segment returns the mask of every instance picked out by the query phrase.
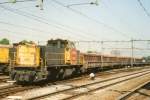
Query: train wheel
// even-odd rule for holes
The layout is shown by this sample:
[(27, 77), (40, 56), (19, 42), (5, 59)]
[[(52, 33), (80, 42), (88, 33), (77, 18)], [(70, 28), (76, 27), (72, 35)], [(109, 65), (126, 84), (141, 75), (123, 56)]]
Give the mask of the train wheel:
[(64, 79), (65, 78), (64, 69), (61, 69), (59, 75), (59, 79)]
[(48, 70), (51, 72), (49, 72), (48, 79), (51, 80), (56, 80), (56, 77), (58, 77), (58, 73), (59, 73), (57, 69), (53, 68)]
[(13, 81), (15, 78), (16, 73), (14, 71), (13, 70), (10, 74), (10, 77)]
[(36, 73), (34, 72), (32, 72), (29, 77), (29, 81), (32, 82), (35, 80), (36, 80)]
[(14, 80), (19, 81), (20, 75), (16, 73), (14, 79)]

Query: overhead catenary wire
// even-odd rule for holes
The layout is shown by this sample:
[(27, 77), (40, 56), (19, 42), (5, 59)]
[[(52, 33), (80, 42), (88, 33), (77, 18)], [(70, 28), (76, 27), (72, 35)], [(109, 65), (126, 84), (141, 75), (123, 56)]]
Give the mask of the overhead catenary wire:
[[(0, 21), (0, 24), (5, 24), (5, 25), (8, 25), (12, 27), (15, 27), (16, 28), (16, 27), (19, 27), (19, 28), (24, 28), (24, 29), (27, 29), (32, 31), (34, 31), (39, 33), (50, 33), (50, 34), (54, 34), (52, 32), (49, 31), (46, 31), (46, 30), (42, 30), (38, 28), (33, 28), (33, 27), (25, 26), (25, 25), (17, 25), (17, 24), (13, 24), (8, 22)], [(15, 32), (9, 31), (9, 32), (15, 33)], [(43, 36), (42, 34), (38, 34)], [(20, 33), (22, 33), (21, 31)], [(7, 30), (8, 31), (8, 30)], [(18, 32), (17, 33), (18, 33)], [(45, 42), (45, 41), (44, 42)]]
[[(67, 25), (66, 25), (59, 23), (56, 21), (50, 20), (56, 23), (54, 24), (57, 24), (63, 27), (67, 28), (71, 30), (77, 30), (87, 37), (90, 37), (91, 40), (91, 38), (96, 39), (95, 36), (92, 35), (91, 32), (88, 32), (84, 30), (80, 29)], [(51, 2), (51, 6), (55, 8), (56, 9), (57, 9), (54, 5), (53, 6)], [(57, 10), (60, 12), (60, 9)], [(62, 13), (62, 12), (61, 11), (61, 13)], [(81, 34), (80, 33), (80, 35), (81, 35)]]
[[(25, 13), (25, 17), (26, 15), (30, 15), (39, 19), (45, 20), (47, 22), (49, 21), (41, 17), (43, 17), (35, 16), (35, 15), (26, 12), (23, 12), (17, 9), (13, 9), (10, 11), (15, 10), (15, 13), (16, 13), (16, 11), (18, 12), (19, 11), (19, 14), (21, 12), (21, 13)], [(60, 29), (60, 27), (59, 26), (61, 26), (61, 27), (67, 27), (67, 28), (72, 29), (73, 28), (59, 23), (61, 23), (55, 22), (55, 24), (59, 25), (59, 26), (54, 26), (55, 28), (59, 28)], [(78, 34), (78, 36), (80, 35), (82, 38), (83, 36), (81, 36), (82, 34)], [(92, 35), (88, 37), (88, 38), (90, 37), (91, 39)], [(67, 32), (72, 33), (70, 31), (67, 31)], [(86, 37), (87, 37), (87, 34), (86, 34)], [(75, 30), (77, 30), (76, 28)], [(27, 0), (30, 1), (30, 0)], [(81, 30), (78, 30), (81, 31)], [(18, 1), (18, 2), (20, 2)], [(7, 9), (8, 10), (8, 9)], [(10, 9), (9, 10), (10, 10)], [(13, 12), (14, 12), (14, 11)], [(35, 20), (35, 19), (34, 20)], [(39, 20), (38, 21), (39, 21)], [(61, 29), (62, 29), (62, 28)], [(63, 29), (64, 30), (64, 29)], [(74, 29), (73, 29), (74, 30)], [(66, 30), (65, 30), (66, 31)], [(83, 32), (83, 31), (82, 31)]]
[[(6, 37), (10, 39), (12, 36), (17, 38), (20, 39), (24, 39), (24, 37), (22, 37), (22, 34), (17, 35), (19, 34), (15, 34), (19, 32), (13, 31), (11, 31), (7, 29), (0, 29), (0, 33), (3, 34), (7, 34), (7, 36)], [(11, 34), (9, 34), (10, 32)], [(12, 34), (12, 33), (13, 33), (14, 34)], [(24, 32), (24, 34), (25, 34), (25, 33)]]
[[(27, 14), (29, 13), (25, 14), (25, 15), (29, 15)], [(81, 35), (83, 34), (78, 34)], [(15, 10), (17, 10), (16, 8)], [(115, 31), (117, 31), (116, 29)], [(31, 15), (31, 14), (30, 13), (30, 15)], [(83, 13), (83, 15), (84, 15), (84, 14)], [(35, 17), (35, 16), (34, 15), (34, 17)], [(36, 15), (36, 17), (37, 17), (37, 16)], [(38, 18), (39, 18), (39, 17), (38, 16)], [(42, 18), (42, 20), (43, 20), (43, 19)], [(59, 25), (60, 25), (60, 24), (59, 23)], [(61, 26), (62, 26), (62, 25), (61, 24)], [(108, 29), (108, 26), (107, 27)], [(58, 28), (58, 27), (57, 26), (57, 28)], [(110, 27), (109, 26), (109, 28), (110, 28)], [(69, 31), (68, 30), (68, 32), (69, 32)], [(87, 37), (87, 34), (86, 35)], [(91, 39), (91, 36), (90, 37)]]
[[(106, 47), (103, 49), (108, 50), (114, 50), (112, 49), (119, 50), (130, 50), (133, 48), (131, 48), (125, 47), (127, 48), (120, 47), (116, 48), (114, 47), (110, 48), (112, 47)], [(150, 48), (146, 48), (134, 47), (133, 49), (136, 50), (141, 50), (139, 51), (143, 50), (141, 51), (145, 50), (143, 51), (148, 50), (146, 51), (150, 50)], [(103, 41), (104, 42), (110, 42), (108, 43), (117, 42), (122, 42), (120, 43), (124, 42), (122, 43), (127, 42), (131, 42), (129, 41), (121, 41), (116, 40), (112, 41)], [(81, 42), (85, 42), (85, 43), (90, 42), (94, 43), (92, 42), (97, 43), (103, 42), (101, 41), (79, 41)], [(135, 40), (133, 41), (137, 42), (150, 41), (150, 40)], [(17, 33), (15, 31), (5, 30), (4, 31), (12, 32), (10, 33)], [(21, 35), (18, 36), (17, 34), (16, 37), (20, 38)], [(3, 30), (0, 29), (2, 32)], [(22, 38), (23, 38), (23, 37), (22, 36)]]
[[(1, 5), (0, 6), (0, 7), (6, 10), (19, 15), (29, 18), (32, 18), (34, 20), (38, 22), (50, 25), (51, 24), (49, 24), (46, 22), (40, 20), (36, 18), (33, 18), (32, 17), (27, 15), (28, 14), (24, 14), (20, 12), (18, 12), (14, 10)], [(13, 25), (10, 23), (2, 22), (1, 20), (1, 23), (9, 25), (7, 24), (9, 24)], [(23, 27), (26, 28), (27, 28), (27, 27)], [(32, 30), (34, 30), (33, 28)], [(30, 29), (31, 29), (32, 28), (30, 28)], [(29, 29), (29, 28), (28, 28), (28, 29)]]
[(137, 0), (143, 10), (148, 17), (150, 18), (150, 14), (146, 9), (142, 3), (141, 0)]
[[(49, 23), (48, 22), (48, 21), (43, 19), (42, 17), (36, 16), (32, 14), (18, 10), (19, 9), (14, 9), (7, 7), (6, 7), (2, 5), (0, 5), (0, 7), (6, 10), (19, 15), (26, 17), (30, 19), (32, 19), (38, 22), (43, 23), (56, 28), (60, 30), (66, 31), (70, 33), (69, 34), (71, 35), (73, 34), (70, 34), (72, 32), (67, 30), (66, 30), (59, 26), (53, 25)], [(74, 33), (74, 35), (75, 35), (75, 34)], [(83, 37), (83, 36), (82, 35), (82, 37)]]
[(96, 0), (97, 1), (93, 2), (82, 3), (70, 4), (65, 7), (68, 7), (74, 6), (85, 5), (98, 5), (98, 1)]
[[(26, 32), (18, 31), (14, 31), (6, 29), (0, 29), (0, 34), (4, 34), (5, 38), (7, 38), (12, 41), (13, 39), (13, 44), (15, 42), (19, 42), (23, 40), (28, 40), (33, 41), (37, 43), (39, 42), (37, 41), (41, 38), (45, 38), (44, 39), (46, 38), (41, 34), (39, 35), (38, 33), (38, 37), (36, 33), (35, 34), (31, 33), (33, 34), (29, 33), (27, 34)], [(33, 36), (37, 38), (34, 38), (34, 41), (32, 38)], [(30, 36), (30, 37), (27, 36), (31, 35)], [(16, 38), (11, 38), (14, 37)]]
[[(107, 11), (109, 11), (110, 14), (111, 14), (112, 16), (116, 16), (118, 21), (119, 20), (119, 21), (122, 25), (126, 25), (128, 30), (130, 29), (131, 30), (131, 29), (135, 31), (132, 32), (133, 34), (137, 34), (140, 35), (140, 37), (143, 37), (143, 34), (138, 32), (140, 32), (135, 29), (135, 27), (131, 23), (130, 24), (127, 21), (125, 17), (121, 17), (120, 14), (117, 14), (117, 12), (115, 10), (112, 11), (109, 7), (110, 6), (106, 5), (106, 3), (104, 1), (106, 1), (106, 0), (101, 0), (101, 2), (105, 6), (105, 8), (109, 9)], [(112, 4), (109, 2), (109, 4)], [(108, 4), (108, 3), (107, 3)], [(115, 14), (115, 15), (114, 15)], [(117, 15), (116, 14), (117, 14)]]
[[(93, 38), (94, 39), (98, 39), (94, 37), (96, 36), (94, 36), (89, 32), (83, 31), (85, 30), (80, 29), (67, 25), (62, 24), (57, 22), (58, 21), (50, 20), (52, 21), (56, 24), (60, 25), (61, 26), (69, 29), (70, 30), (77, 30), (82, 33), (82, 34), (78, 34), (80, 35), (84, 34), (82, 35), (84, 35), (89, 38), (92, 39)], [(56, 9), (57, 9), (54, 5), (53, 6), (51, 2), (48, 1), (52, 1), (50, 0), (47, 1), (52, 5), (50, 6), (52, 6)], [(60, 8), (59, 11), (60, 13)], [(61, 11), (61, 13), (62, 13), (62, 12)]]
[(18, 0), (14, 1), (10, 2), (12, 1), (2, 2), (0, 2), (0, 4), (6, 4), (11, 3), (24, 2), (35, 1), (37, 0)]
[(104, 23), (91, 17), (90, 17), (87, 15), (81, 12), (70, 7), (68, 7), (62, 3), (57, 0), (51, 0), (61, 6), (66, 8), (73, 12), (78, 14), (88, 19), (89, 20), (90, 20), (98, 24), (102, 25), (107, 28), (114, 31), (115, 32), (119, 33), (124, 36), (128, 38), (132, 38), (130, 37), (124, 33), (115, 28)]
[(18, 27), (31, 30), (34, 31), (45, 33), (51, 33), (52, 35), (52, 32), (47, 31), (39, 29), (40, 28), (34, 28), (23, 25), (19, 25), (10, 23), (8, 22), (0, 21), (0, 24), (3, 24), (8, 25), (12, 27)]
[[(11, 0), (13, 1), (1, 2), (0, 3), (1, 4), (7, 4), (12, 3), (25, 2), (34, 1), (38, 1), (38, 0)], [(43, 11), (43, 0), (39, 0), (39, 2), (38, 3), (35, 7), (39, 7), (41, 11), (42, 9)]]
[[(36, 1), (34, 0), (21, 0), (23, 1), (18, 1), (16, 2), (20, 2), (31, 1)], [(111, 27), (106, 27), (111, 29), (113, 28)], [(118, 32), (116, 31), (120, 32), (121, 31), (115, 30), (114, 31)], [(81, 13), (79, 14), (86, 15), (82, 13)], [(57, 1), (58, 2), (57, 0), (53, 0), (53, 1)], [(72, 8), (68, 8), (71, 9), (72, 9)], [(125, 33), (124, 35), (126, 36)], [(141, 0), (137, 0), (139, 1)], [(77, 11), (76, 9), (75, 11)], [(75, 9), (73, 9), (73, 10), (74, 10)], [(105, 24), (104, 23), (104, 25), (105, 25)]]
[[(56, 28), (60, 30), (62, 30), (70, 33), (69, 34), (72, 33), (72, 31), (74, 31), (74, 30), (77, 31), (77, 30), (79, 31), (79, 32), (76, 32), (76, 34), (78, 34), (78, 36), (81, 36), (81, 37), (95, 38), (93, 35), (88, 36), (85, 32), (82, 31), (82, 30), (79, 30), (74, 28), (67, 25), (64, 25), (55, 21), (55, 23), (56, 25), (53, 25), (47, 22), (49, 22), (50, 21), (42, 17), (40, 17), (30, 13), (27, 13), (27, 12), (22, 11), (18, 9), (14, 9), (9, 7), (7, 7), (0, 5), (1, 8), (5, 9), (5, 10), (18, 14), (18, 15), (21, 15), (28, 18), (33, 19), (34, 20), (51, 26)], [(62, 27), (68, 28), (69, 30), (65, 29), (62, 28)], [(82, 32), (82, 34), (78, 34), (79, 32)], [(83, 33), (85, 33), (85, 35), (83, 35)], [(72, 30), (72, 31), (69, 31), (69, 30)]]

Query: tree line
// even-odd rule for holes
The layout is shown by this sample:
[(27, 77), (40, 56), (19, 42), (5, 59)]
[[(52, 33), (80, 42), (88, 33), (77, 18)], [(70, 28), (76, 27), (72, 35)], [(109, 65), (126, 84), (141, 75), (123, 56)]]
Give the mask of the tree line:
[(10, 43), (10, 41), (6, 38), (4, 38), (0, 40), (0, 44), (9, 45)]

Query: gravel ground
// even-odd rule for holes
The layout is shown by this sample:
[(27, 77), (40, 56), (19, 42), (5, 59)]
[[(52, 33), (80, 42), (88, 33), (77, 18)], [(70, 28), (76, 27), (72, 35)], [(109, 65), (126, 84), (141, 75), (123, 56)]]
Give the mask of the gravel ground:
[[(107, 88), (91, 93), (87, 95), (83, 96), (80, 97), (75, 99), (76, 100), (117, 100), (118, 97), (127, 91), (128, 91), (138, 86), (146, 81), (149, 81), (150, 79), (150, 74), (146, 75), (145, 75), (141, 77), (139, 77), (135, 79), (130, 80), (126, 82), (118, 84), (114, 86)], [(142, 99), (137, 99), (140, 100)]]
[(0, 79), (7, 78), (9, 78), (9, 76), (1, 75), (0, 74)]
[[(120, 72), (120, 73), (108, 75), (103, 75), (98, 77), (93, 81), (88, 78), (87, 78), (80, 80), (69, 82), (56, 85), (52, 85), (44, 87), (38, 88), (39, 89), (34, 89), (22, 92), (17, 93), (11, 96), (16, 96), (17, 96), (23, 99), (28, 99), (32, 97), (35, 97), (41, 95), (50, 93), (60, 90), (62, 90), (70, 88), (73, 86), (77, 86), (89, 83), (91, 83), (102, 80), (109, 78), (115, 77), (131, 73), (133, 72)], [(88, 100), (105, 100), (105, 99), (99, 99), (99, 95), (100, 97), (104, 97), (101, 95), (107, 94), (108, 96), (107, 92), (110, 93), (114, 93), (114, 91), (112, 88), (113, 91), (106, 91), (106, 94), (105, 91), (102, 93), (101, 92), (89, 94), (87, 98), (87, 96), (80, 98), (77, 99), (80, 100), (84, 99)], [(54, 97), (53, 100), (54, 100), (58, 97)], [(8, 96), (5, 100), (9, 98), (10, 96)], [(115, 92), (118, 94), (121, 94), (117, 92)], [(64, 94), (65, 96), (69, 94)], [(111, 99), (107, 99), (106, 100), (110, 100)], [(95, 95), (97, 94), (98, 96)], [(140, 71), (142, 71), (141, 69)], [(150, 75), (149, 76), (150, 78)], [(59, 98), (59, 95), (58, 96)]]
[(131, 96), (126, 100), (150, 100), (150, 83), (148, 84), (144, 87), (143, 87)]
[(65, 85), (59, 85), (55, 86), (57, 85), (54, 85), (45, 87), (42, 88), (34, 89), (23, 92), (18, 93), (12, 96), (8, 96), (6, 99), (14, 96), (17, 97), (15, 96), (21, 97), (21, 98), (26, 100), (27, 99), (32, 98), (30, 97), (35, 97), (41, 95), (54, 92), (60, 90), (62, 90), (70, 88), (70, 86), (65, 86), (67, 85), (63, 86)]
[[(88, 83), (92, 83), (103, 80), (110, 78), (117, 77), (124, 75), (126, 75), (134, 72), (132, 71), (130, 72), (124, 72), (114, 73), (112, 74), (99, 76), (94, 79), (96, 80), (91, 80), (88, 78), (87, 78), (80, 80), (72, 81), (65, 84), (67, 85), (80, 86)], [(139, 71), (145, 70), (143, 69)]]
[(7, 86), (14, 85), (11, 83), (0, 83), (0, 88), (2, 88)]

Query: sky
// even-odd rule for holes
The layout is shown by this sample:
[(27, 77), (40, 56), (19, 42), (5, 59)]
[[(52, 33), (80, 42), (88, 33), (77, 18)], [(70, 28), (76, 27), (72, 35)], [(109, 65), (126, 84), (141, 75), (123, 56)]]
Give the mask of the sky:
[[(83, 5), (76, 5), (68, 7), (66, 6), (73, 4), (77, 4), (94, 2), (96, 0), (44, 0), (43, 10), (38, 9), (40, 8), (35, 7), (38, 3), (36, 0), (34, 1), (20, 2), (13, 4), (12, 3), (6, 4), (0, 4), (0, 38), (7, 38), (11, 40), (11, 42), (17, 42), (25, 39), (28, 40), (44, 42), (52, 38), (60, 38), (72, 40), (88, 40), (92, 41), (95, 40), (99, 41), (106, 40), (121, 40), (142, 39), (149, 39), (150, 35), (150, 17), (144, 11), (137, 0), (98, 0), (99, 5), (89, 5), (91, 4)], [(140, 0), (148, 13), (150, 13), (150, 0)], [(10, 0), (0, 0), (0, 3), (5, 2)]]

